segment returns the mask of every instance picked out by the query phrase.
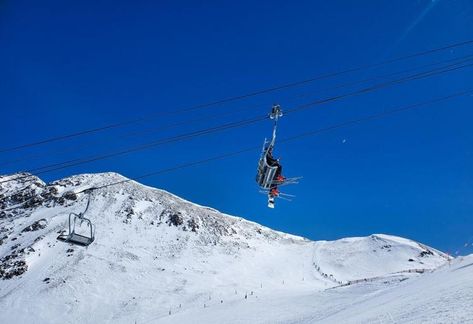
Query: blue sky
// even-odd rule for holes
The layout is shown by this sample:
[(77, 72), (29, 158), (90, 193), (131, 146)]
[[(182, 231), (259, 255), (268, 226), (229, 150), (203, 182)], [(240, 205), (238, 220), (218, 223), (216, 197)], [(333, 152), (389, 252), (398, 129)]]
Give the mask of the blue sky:
[[(472, 54), (472, 45), (375, 69), (369, 69), (285, 91), (272, 93), (184, 114), (164, 115), (160, 113), (366, 64), (372, 64), (396, 57), (473, 38), (473, 5), (470, 0), (447, 1), (277, 1), (199, 2), (131, 1), (89, 1), (71, 2), (45, 1), (0, 1), (0, 102), (2, 114), (0, 149), (51, 137), (154, 114), (154, 118), (122, 128), (19, 151), (0, 153), (1, 173), (11, 173), (72, 159), (98, 155), (207, 127), (264, 114), (277, 101), (287, 110), (307, 102), (350, 91), (357, 88), (333, 88), (343, 83), (396, 72), (422, 65)], [(464, 243), (473, 243), (473, 130), (471, 126), (473, 97), (467, 96), (381, 119), (325, 133), (276, 148), (288, 176), (305, 176), (300, 185), (283, 189), (298, 197), (292, 202), (278, 201), (276, 210), (266, 208), (266, 198), (258, 192), (254, 178), (259, 151), (249, 152), (233, 158), (142, 180), (146, 184), (165, 189), (192, 201), (253, 220), (279, 230), (305, 236), (313, 240), (386, 233), (409, 237), (450, 252), (472, 253), (473, 247), (463, 248)], [(280, 126), (280, 138), (464, 90), (472, 90), (471, 67), (451, 73), (348, 98), (284, 117)], [(267, 121), (250, 126), (45, 174), (41, 177), (47, 181), (78, 173), (114, 171), (130, 177), (260, 144), (265, 136), (270, 136), (271, 123)], [(155, 129), (195, 118), (201, 121), (159, 131)]]

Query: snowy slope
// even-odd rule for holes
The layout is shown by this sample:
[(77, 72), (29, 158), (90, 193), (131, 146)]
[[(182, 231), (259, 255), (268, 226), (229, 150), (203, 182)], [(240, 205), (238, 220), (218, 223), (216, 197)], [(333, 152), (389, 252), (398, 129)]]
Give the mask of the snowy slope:
[[(205, 308), (210, 317), (198, 322), (222, 322), (217, 312), (223, 312), (224, 322), (233, 322), (232, 309), (271, 300), (276, 306), (278, 301), (299, 300), (305, 296), (317, 296), (319, 305), (324, 297), (334, 295), (341, 300), (351, 300), (350, 294), (338, 293), (363, 284), (384, 280), (394, 285), (406, 278), (412, 278), (445, 264), (448, 259), (443, 253), (410, 240), (384, 235), (317, 242), (275, 231), (244, 219), (223, 214), (213, 209), (188, 202), (165, 191), (147, 187), (132, 181), (98, 190), (93, 193), (87, 216), (96, 224), (96, 241), (87, 248), (76, 247), (56, 240), (57, 234), (66, 229), (68, 213), (84, 211), (88, 194), (73, 194), (88, 188), (128, 180), (117, 173), (79, 175), (47, 184), (36, 178), (32, 184), (28, 178), (0, 184), (0, 279), (0, 322), (73, 323), (111, 322), (130, 323), (173, 321), (174, 316), (184, 316), (176, 322), (189, 322)], [(266, 311), (256, 307), (252, 322), (270, 318), (279, 311)], [(11, 178), (15, 176), (3, 176), (0, 181)]]
[[(359, 280), (361, 278), (374, 278), (391, 274), (396, 274), (416, 270), (420, 272), (424, 269), (434, 269), (444, 264), (445, 259), (436, 257), (441, 256), (447, 257), (446, 255), (436, 250), (416, 242), (402, 238), (388, 235), (376, 234), (368, 237), (354, 238), (347, 238), (331, 242), (323, 241), (319, 241), (315, 243), (315, 251), (314, 256), (320, 268), (325, 272), (330, 274), (338, 281), (343, 282)], [(346, 269), (350, 269), (349, 273)]]
[(473, 323), (473, 255), (453, 260), (452, 266), (445, 266), (435, 271), (406, 280), (402, 279), (390, 281), (385, 279), (358, 283), (353, 285), (320, 291), (296, 294), (290, 292), (241, 300), (204, 309), (192, 308), (160, 319), (159, 323), (334, 323)]

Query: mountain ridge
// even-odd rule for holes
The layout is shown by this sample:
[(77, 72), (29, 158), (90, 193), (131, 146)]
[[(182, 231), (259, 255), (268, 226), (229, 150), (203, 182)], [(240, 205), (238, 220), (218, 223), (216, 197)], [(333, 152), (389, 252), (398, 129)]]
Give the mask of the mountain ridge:
[[(418, 275), (414, 270), (432, 271), (448, 262), (448, 256), (437, 250), (407, 239), (382, 234), (331, 241), (311, 241), (305, 238), (277, 231), (240, 217), (226, 215), (212, 208), (198, 205), (163, 190), (144, 186), (113, 172), (72, 176), (46, 184), (37, 177), (30, 184), (24, 179), (0, 184), (0, 223), (2, 230), (0, 234), (0, 293), (0, 305), (11, 311), (19, 311), (21, 303), (34, 303), (33, 309), (20, 319), (25, 321), (31, 319), (32, 313), (52, 303), (56, 307), (39, 320), (45, 322), (56, 322), (63, 311), (70, 312), (74, 321), (81, 321), (86, 308), (101, 306), (95, 319), (104, 322), (116, 320), (126, 322), (145, 318), (149, 312), (164, 314), (184, 307), (228, 301), (250, 296), (259, 296), (318, 291), (354, 283), (358, 280), (380, 277), (396, 281)], [(83, 190), (121, 181), (118, 185), (102, 188), (90, 194), (90, 205), (86, 216), (96, 225), (96, 240), (87, 248), (76, 247), (56, 240), (57, 235), (66, 230), (68, 213), (84, 211), (88, 196)], [(129, 313), (122, 313), (124, 304), (133, 306)], [(0, 181), (15, 177), (11, 175), (0, 177)], [(6, 320), (14, 318), (4, 314), (0, 318)]]

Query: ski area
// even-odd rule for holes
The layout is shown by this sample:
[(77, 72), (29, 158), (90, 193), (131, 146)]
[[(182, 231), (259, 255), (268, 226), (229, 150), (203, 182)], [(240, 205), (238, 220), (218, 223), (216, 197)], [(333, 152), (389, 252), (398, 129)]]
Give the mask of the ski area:
[[(378, 320), (401, 322), (408, 320), (453, 322), (473, 320), (473, 313), (470, 308), (473, 289), (473, 270), (471, 257), (453, 259), (438, 250), (408, 239), (382, 234), (331, 241), (311, 241), (304, 238), (275, 231), (240, 217), (225, 215), (211, 208), (197, 205), (162, 190), (145, 186), (114, 173), (77, 175), (47, 184), (37, 177), (22, 174), (21, 179), (2, 184), (0, 188), (2, 211), (1, 225), (0, 266), (0, 322), (83, 323), (207, 323), (287, 322), (310, 323), (317, 322), (338, 323), (341, 319), (355, 323)], [(68, 233), (69, 213), (80, 214), (88, 205), (85, 215), (93, 224), (95, 240), (86, 247), (57, 239)], [(88, 222), (77, 222), (75, 232), (87, 236), (90, 231)], [(114, 183), (90, 194), (83, 190)], [(0, 181), (20, 177), (12, 175), (1, 177)]]
[(473, 0), (323, 1), (120, 1), (0, 0), (0, 324), (260, 324), (473, 323)]

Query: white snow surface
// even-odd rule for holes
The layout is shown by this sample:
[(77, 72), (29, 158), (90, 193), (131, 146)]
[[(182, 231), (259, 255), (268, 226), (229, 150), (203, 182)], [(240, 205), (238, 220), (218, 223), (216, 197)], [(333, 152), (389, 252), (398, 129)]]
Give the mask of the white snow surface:
[[(452, 322), (473, 322), (473, 256), (451, 260), (442, 252), (408, 239), (382, 234), (331, 241), (311, 241), (304, 238), (275, 231), (244, 219), (223, 214), (213, 209), (191, 203), (165, 191), (144, 186), (113, 173), (79, 175), (57, 181), (47, 185), (39, 179), (31, 183), (21, 179), (0, 184), (0, 279), (0, 323), (283, 323)], [(88, 196), (83, 192), (63, 200), (69, 191), (78, 192), (86, 189), (120, 181), (124, 183), (93, 191), (87, 216), (96, 225), (96, 240), (87, 248), (75, 246), (56, 240), (58, 233), (66, 230), (68, 213), (84, 211)], [(0, 176), (0, 182), (16, 176)]]

